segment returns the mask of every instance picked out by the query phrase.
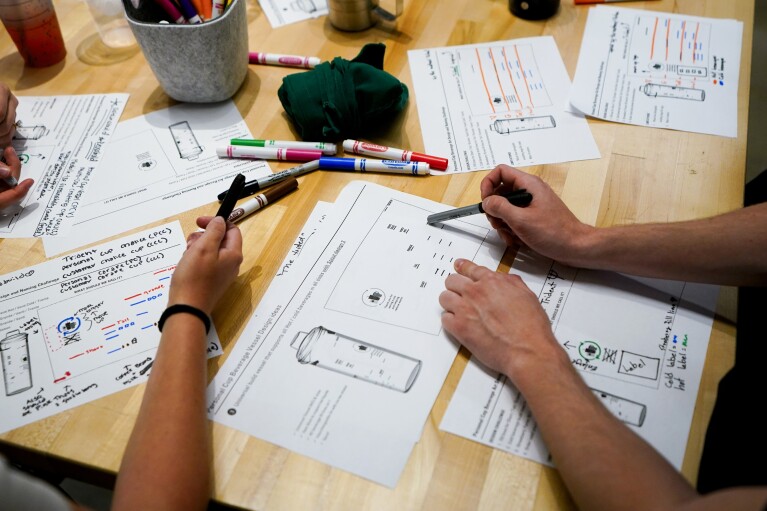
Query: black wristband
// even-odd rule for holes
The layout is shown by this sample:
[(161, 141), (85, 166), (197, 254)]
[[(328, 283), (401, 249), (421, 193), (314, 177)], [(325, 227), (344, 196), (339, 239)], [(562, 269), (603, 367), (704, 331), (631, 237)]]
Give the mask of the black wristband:
[(161, 333), (166, 320), (172, 315), (178, 313), (189, 313), (199, 318), (204, 324), (207, 335), (209, 333), (211, 325), (211, 321), (207, 314), (201, 310), (192, 306), (181, 304), (177, 304), (167, 307), (161, 315), (157, 325)]

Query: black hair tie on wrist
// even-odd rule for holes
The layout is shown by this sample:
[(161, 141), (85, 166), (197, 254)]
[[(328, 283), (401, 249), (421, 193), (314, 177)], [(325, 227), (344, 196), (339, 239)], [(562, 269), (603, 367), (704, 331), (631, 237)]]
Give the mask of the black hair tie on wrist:
[(195, 307), (183, 304), (177, 304), (167, 307), (161, 315), (158, 324), (158, 328), (162, 333), (163, 325), (167, 319), (174, 314), (181, 313), (189, 313), (199, 318), (204, 324), (207, 335), (209, 333), (211, 325), (211, 321), (208, 315), (201, 310)]

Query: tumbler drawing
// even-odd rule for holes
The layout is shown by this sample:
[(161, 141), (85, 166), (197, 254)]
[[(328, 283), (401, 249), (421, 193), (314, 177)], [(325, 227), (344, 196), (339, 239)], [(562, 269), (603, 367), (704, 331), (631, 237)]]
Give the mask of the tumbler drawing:
[(175, 143), (180, 157), (184, 159), (191, 160), (195, 159), (203, 152), (203, 148), (199, 144), (188, 122), (182, 121), (177, 123), (173, 124), (168, 127)]
[(329, 330), (320, 325), (307, 332), (297, 332), (290, 346), (297, 350), (296, 358), (302, 364), (310, 364), (404, 393), (410, 389), (415, 381), (420, 370), (422, 362), (402, 354), (390, 351)]
[(514, 132), (554, 128), (556, 127), (556, 122), (553, 116), (526, 117), (500, 120), (497, 120), (489, 127), (500, 134), (508, 134)]
[(705, 100), (705, 91), (701, 89), (694, 89), (690, 88), (656, 84), (649, 83), (642, 86), (640, 89), (644, 94), (650, 97), (657, 97), (701, 101), (701, 102)]
[(28, 343), (28, 335), (17, 330), (12, 330), (7, 333), (5, 338), (0, 343), (0, 356), (2, 356), (2, 362), (6, 397), (26, 391), (32, 387), (32, 382)]
[(643, 425), (645, 418), (647, 409), (646, 405), (639, 403), (592, 388), (592, 391), (612, 413), (617, 418), (623, 422), (629, 424), (639, 427)]
[(26, 126), (18, 122), (16, 127), (16, 131), (13, 138), (19, 140), (38, 140), (48, 133), (46, 126), (42, 125)]

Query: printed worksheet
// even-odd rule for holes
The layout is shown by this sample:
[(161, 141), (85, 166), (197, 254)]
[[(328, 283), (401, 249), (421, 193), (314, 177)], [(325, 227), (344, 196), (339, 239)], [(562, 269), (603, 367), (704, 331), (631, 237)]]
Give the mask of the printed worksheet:
[(230, 138), (252, 138), (249, 130), (232, 100), (213, 104), (182, 104), (122, 122), (118, 125), (112, 140), (106, 148), (103, 163), (93, 176), (91, 186), (83, 197), (75, 224), (68, 236), (44, 241), (45, 253), (49, 257), (215, 201), (218, 194), (227, 189), (236, 174), (241, 173), (249, 180), (269, 174), (271, 170), (265, 160), (251, 160), (218, 158), (215, 147), (228, 144)]
[[(426, 153), (449, 158), (448, 173), (491, 169), (498, 164), (524, 166), (599, 158), (600, 154), (583, 115), (573, 111), (567, 102), (570, 80), (553, 38), (545, 36), (472, 45), (413, 50), (408, 52)], [(445, 172), (433, 171), (437, 175)]]
[(328, 14), (327, 0), (259, 0), (260, 5), (273, 29), (289, 24), (314, 18)]
[[(19, 427), (146, 381), (160, 338), (156, 323), (166, 305), (171, 276), (186, 247), (185, 237), (177, 221), (21, 270), (0, 276), (0, 353), (2, 358), (3, 390), (0, 394), (0, 433)], [(215, 328), (210, 329), (207, 352), (210, 357), (220, 355), (222, 351)]]
[(21, 180), (32, 178), (36, 182), (20, 204), (0, 210), (0, 238), (60, 236), (68, 233), (83, 203), (82, 199), (100, 161), (104, 158), (105, 148), (113, 133), (128, 98), (129, 94), (99, 94), (95, 95), (50, 96), (43, 97), (19, 96), (16, 114), (18, 124), (12, 143), (22, 163)]
[[(719, 287), (699, 284), (633, 277), (615, 273), (578, 269), (563, 266), (528, 250), (519, 253), (511, 272), (519, 275), (538, 297), (551, 322), (555, 335), (590, 388), (613, 414), (653, 446), (677, 468), (681, 468), (708, 344)], [(514, 386), (503, 376), (489, 370), (472, 358), (463, 375), (440, 427), (444, 430), (499, 449), (543, 463), (552, 463), (527, 403)]]
[(433, 226), (426, 225), (427, 215), (449, 207), (370, 183), (355, 181), (344, 189), (319, 230), (308, 226), (303, 230), (305, 242), (295, 244), (236, 345), (208, 389), (209, 414), (213, 420), (387, 486), (395, 485), (417, 440), (459, 347), (442, 330), (438, 296), (457, 256), (496, 268), (505, 246), (483, 216), (468, 217), (452, 223)]
[(735, 20), (703, 18), (659, 12), (598, 6), (590, 10), (570, 99), (573, 106), (590, 116), (617, 122), (732, 137), (737, 137), (737, 99), (743, 24)]

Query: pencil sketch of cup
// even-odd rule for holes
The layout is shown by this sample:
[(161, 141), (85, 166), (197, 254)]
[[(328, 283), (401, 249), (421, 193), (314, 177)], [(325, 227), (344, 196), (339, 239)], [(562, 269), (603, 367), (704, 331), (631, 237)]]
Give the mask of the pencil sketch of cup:
[(38, 140), (48, 133), (48, 131), (45, 125), (25, 126), (20, 122), (16, 122), (16, 130), (13, 138), (17, 140)]
[(319, 325), (308, 332), (297, 332), (290, 346), (297, 350), (296, 358), (302, 364), (310, 364), (404, 393), (410, 389), (418, 376), (422, 362), (402, 354), (390, 351), (329, 330)]
[(649, 97), (659, 97), (675, 99), (680, 99), (696, 101), (705, 101), (705, 91), (701, 89), (694, 89), (690, 88), (648, 83), (639, 88), (643, 93)]
[(314, 4), (313, 0), (296, 0), (290, 4), (293, 9), (297, 11), (302, 11), (308, 13), (313, 13), (318, 10), (317, 6)]
[(180, 158), (190, 160), (194, 160), (203, 152), (203, 148), (201, 147), (194, 134), (188, 121), (183, 121), (173, 124), (168, 127), (178, 150)]
[(553, 116), (547, 115), (548, 116), (527, 117), (499, 120), (494, 121), (490, 128), (500, 134), (504, 135), (516, 132), (554, 128), (556, 127), (556, 122)]
[(7, 332), (6, 336), (0, 343), (0, 353), (2, 357), (2, 362), (6, 397), (26, 391), (32, 387), (32, 381), (29, 352), (28, 343), (28, 335), (17, 330)]

